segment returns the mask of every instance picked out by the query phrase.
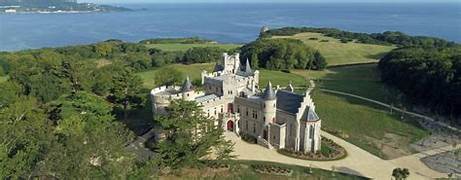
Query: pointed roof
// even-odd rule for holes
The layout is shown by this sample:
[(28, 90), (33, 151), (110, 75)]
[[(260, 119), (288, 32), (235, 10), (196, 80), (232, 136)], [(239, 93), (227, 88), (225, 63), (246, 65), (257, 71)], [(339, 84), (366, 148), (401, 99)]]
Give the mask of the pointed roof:
[(269, 81), (264, 92), (263, 96), (264, 100), (274, 100), (276, 99), (276, 95), (272, 87), (272, 85), (270, 81)]
[(252, 71), (251, 66), (248, 58), (247, 57), (245, 68), (245, 73), (248, 74), (252, 74), (253, 73), (253, 69)]
[(181, 92), (187, 92), (192, 90), (192, 84), (190, 80), (189, 76), (187, 76), (186, 79), (183, 84), (181, 88)]
[(290, 80), (290, 82), (286, 88), (287, 92), (288, 91), (294, 92), (294, 86), (293, 88), (292, 83)]

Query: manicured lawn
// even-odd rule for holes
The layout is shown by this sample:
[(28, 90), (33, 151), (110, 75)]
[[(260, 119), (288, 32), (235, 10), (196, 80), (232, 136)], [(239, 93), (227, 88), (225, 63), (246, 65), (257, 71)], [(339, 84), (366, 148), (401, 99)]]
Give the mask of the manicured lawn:
[(314, 93), (314, 100), (317, 112), (322, 120), (322, 128), (327, 131), (337, 135), (373, 154), (385, 159), (398, 157), (403, 155), (407, 155), (413, 153), (408, 145), (428, 135), (427, 131), (417, 125), (413, 120), (408, 117), (404, 117), (404, 120), (399, 119), (401, 114), (397, 113), (391, 114), (388, 110), (358, 99), (333, 95), (316, 90)]
[(359, 65), (340, 67), (333, 68), (329, 68), (323, 71), (313, 71), (297, 70), (291, 71), (295, 74), (303, 76), (305, 78), (312, 79), (316, 80), (317, 87), (350, 93), (358, 95), (387, 103), (391, 103), (398, 104), (396, 98), (398, 95), (398, 91), (386, 85), (380, 81), (379, 72), (376, 64), (367, 64), (365, 65)]
[[(314, 48), (319, 50), (326, 59), (329, 66), (348, 64), (362, 63), (371, 62), (377, 62), (380, 57), (394, 48), (393, 46), (387, 46), (366, 44), (351, 42), (346, 43), (342, 43), (337, 39), (325, 36), (319, 33), (301, 33), (293, 36), (275, 36), (272, 38), (292, 38), (302, 40), (306, 44)], [(310, 38), (318, 38), (315, 40)], [(329, 41), (327, 42), (321, 42), (324, 41)]]
[(294, 85), (292, 86), (301, 87), (305, 87), (306, 85), (306, 81), (302, 76), (295, 74), (291, 73), (287, 73), (279, 71), (261, 70), (260, 71), (260, 88), (265, 88), (268, 81), (272, 81), (271, 82), (274, 87), (278, 85), (279, 85), (283, 88), (287, 86), (290, 82)]
[[(323, 179), (332, 179), (351, 180), (368, 179), (363, 177), (346, 174), (319, 169), (299, 166), (276, 163), (269, 162), (255, 161), (231, 161), (230, 168), (226, 169), (214, 169), (210, 168), (196, 169), (187, 169), (183, 170), (177, 175), (165, 176), (161, 176), (160, 179), (216, 179), (231, 180), (235, 179), (254, 180), (274, 180), (297, 179), (306, 179), (310, 180)], [(257, 165), (268, 167), (278, 167), (291, 170), (293, 174), (289, 175), (280, 175), (261, 173), (255, 171), (254, 166)]]
[(237, 44), (220, 44), (206, 43), (204, 44), (152, 44), (146, 45), (147, 47), (152, 48), (157, 48), (166, 51), (185, 51), (193, 47), (217, 47), (229, 50), (241, 47), (241, 45)]
[[(208, 70), (206, 71), (211, 72), (213, 70), (214, 64), (212, 63), (207, 63), (203, 64), (191, 64), (193, 65), (176, 64), (168, 65), (168, 67), (172, 67), (182, 72), (184, 76), (188, 76), (193, 80), (200, 80), (201, 78), (201, 72), (204, 70)], [(139, 73), (136, 73), (142, 78), (144, 86), (145, 87), (151, 89), (155, 87), (155, 84), (154, 79), (157, 69), (152, 70)], [(162, 68), (166, 68), (164, 67), (159, 67)]]

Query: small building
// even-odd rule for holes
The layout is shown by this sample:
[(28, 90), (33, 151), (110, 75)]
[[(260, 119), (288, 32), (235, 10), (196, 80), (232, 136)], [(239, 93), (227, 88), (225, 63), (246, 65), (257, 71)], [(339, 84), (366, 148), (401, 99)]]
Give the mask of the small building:
[(5, 13), (16, 13), (17, 12), (16, 9), (5, 9)]
[(239, 54), (230, 55), (224, 54), (221, 62), (217, 63), (212, 73), (202, 72), (202, 83), (204, 91), (195, 91), (188, 77), (181, 87), (175, 86), (164, 86), (155, 88), (151, 92), (151, 97), (154, 115), (157, 114), (168, 113), (167, 108), (171, 100), (178, 99), (183, 99), (191, 101), (195, 101), (202, 106), (202, 109), (205, 114), (216, 119), (215, 125), (219, 125), (227, 131), (236, 133), (238, 135), (244, 134), (255, 138), (259, 144), (267, 148), (286, 149), (305, 152), (315, 152), (320, 150), (321, 138), (320, 134), (321, 122), (315, 111), (315, 106), (310, 96), (313, 86), (306, 91), (305, 94), (296, 94), (291, 84), (285, 88), (274, 88), (270, 82), (265, 87), (263, 91), (259, 90), (259, 71), (252, 69), (248, 58), (242, 66), (240, 61)]

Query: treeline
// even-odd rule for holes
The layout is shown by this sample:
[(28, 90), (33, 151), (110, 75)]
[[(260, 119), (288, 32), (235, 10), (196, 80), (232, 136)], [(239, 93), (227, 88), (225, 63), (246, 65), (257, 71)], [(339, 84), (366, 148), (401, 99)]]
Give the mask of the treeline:
[(388, 31), (381, 33), (360, 33), (338, 30), (340, 29), (330, 28), (296, 27), (284, 27), (286, 28), (274, 29), (261, 33), (260, 37), (265, 38), (275, 36), (289, 36), (294, 35), (299, 33), (308, 32), (321, 33), (327, 36), (339, 39), (343, 42), (347, 42), (355, 40), (361, 43), (371, 44), (388, 45), (396, 45), (402, 47), (414, 46), (415, 47), (449, 47), (456, 46), (456, 43), (444, 40), (439, 38), (422, 36), (410, 36), (401, 32)]
[(446, 115), (459, 124), (461, 124), (460, 118), (461, 116), (461, 47), (443, 48), (425, 48), (409, 47), (407, 48), (402, 48), (392, 51), (380, 60), (379, 65), (383, 81), (398, 88), (409, 97), (411, 101), (429, 108), (434, 112)]
[[(94, 61), (99, 67), (117, 61), (133, 68), (135, 72), (143, 71), (173, 63), (182, 63), (186, 64), (199, 63), (216, 62), (222, 57), (222, 53), (227, 52), (226, 50), (218, 47), (195, 47), (185, 51), (163, 51), (159, 49), (151, 48), (147, 48), (144, 44), (138, 43), (128, 43), (118, 40), (109, 40), (104, 42), (88, 45), (72, 46), (56, 48), (49, 48), (33, 50), (29, 50), (16, 52), (6, 52), (0, 53), (0, 71), (4, 74), (8, 73), (9, 69), (8, 64), (12, 62), (23, 61), (33, 62), (34, 61), (53, 61), (67, 59)], [(175, 39), (171, 41), (183, 41), (179, 39)], [(161, 41), (169, 41), (166, 39), (160, 40)], [(189, 40), (184, 40), (185, 42), (189, 42)]]
[(317, 51), (304, 44), (301, 40), (287, 39), (259, 39), (246, 45), (241, 48), (241, 56), (244, 60), (249, 59), (253, 68), (264, 68), (276, 70), (303, 69), (307, 69), (320, 70), (326, 68), (327, 64), (324, 57)]
[(140, 41), (141, 44), (204, 44), (211, 43), (215, 43), (217, 42), (205, 39), (204, 39), (197, 37), (193, 37), (189, 38), (165, 38), (149, 39)]

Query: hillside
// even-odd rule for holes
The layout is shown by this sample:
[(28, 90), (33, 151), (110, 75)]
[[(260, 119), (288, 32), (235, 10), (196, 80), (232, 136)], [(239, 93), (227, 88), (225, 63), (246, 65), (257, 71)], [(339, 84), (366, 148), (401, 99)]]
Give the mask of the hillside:
[(320, 33), (306, 32), (288, 36), (274, 36), (271, 38), (282, 38), (297, 39), (303, 41), (307, 45), (315, 49), (319, 50), (321, 54), (325, 57), (328, 64), (328, 66), (342, 65), (349, 64), (367, 63), (372, 62), (378, 62), (379, 58), (396, 47), (392, 46), (359, 43), (354, 41), (352, 42), (342, 42), (338, 39), (326, 36)]

